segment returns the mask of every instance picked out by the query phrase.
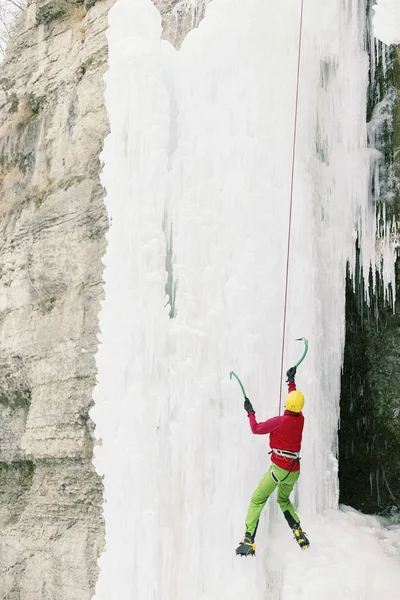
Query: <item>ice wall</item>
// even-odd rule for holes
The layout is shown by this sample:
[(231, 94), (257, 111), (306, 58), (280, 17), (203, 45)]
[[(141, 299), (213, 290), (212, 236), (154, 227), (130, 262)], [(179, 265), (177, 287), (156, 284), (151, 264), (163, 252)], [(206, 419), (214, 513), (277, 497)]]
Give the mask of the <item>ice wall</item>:
[[(239, 563), (233, 552), (242, 534), (249, 497), (269, 464), (267, 439), (251, 436), (238, 387), (228, 376), (232, 368), (240, 375), (260, 421), (278, 413), (279, 399), (284, 295), (300, 3), (293, 0), (213, 0), (200, 27), (189, 35), (178, 53), (160, 38), (160, 17), (150, 0), (119, 0), (110, 13), (110, 69), (105, 80), (111, 130), (103, 154), (107, 209), (111, 223), (105, 260), (105, 299), (100, 317), (101, 339), (97, 360), (99, 372), (92, 416), (103, 444), (96, 449), (96, 469), (105, 476), (107, 551), (101, 558), (96, 600), (164, 600), (242, 598), (245, 593), (256, 599), (278, 597), (285, 578), (285, 567), (299, 552), (276, 509), (266, 509), (258, 532), (258, 560)], [(344, 338), (344, 286), (346, 258), (352, 257), (357, 231), (361, 241), (366, 268), (375, 256), (375, 212), (368, 192), (369, 170), (374, 151), (367, 148), (365, 114), (368, 61), (363, 47), (364, 3), (310, 0), (305, 5), (288, 297), (285, 370), (298, 359), (303, 349), (294, 338), (308, 336), (311, 350), (296, 379), (306, 398), (302, 474), (296, 497), (304, 526), (317, 513), (337, 506), (336, 442), (340, 375)], [(279, 572), (269, 566), (270, 524), (281, 521), (287, 560)], [(176, 292), (175, 315), (171, 320), (169, 298), (165, 295), (167, 248), (172, 244), (172, 281)]]
[(374, 12), (375, 12), (373, 21), (374, 29), (374, 33), (376, 37), (386, 44), (400, 44), (400, 3), (396, 0), (378, 0), (376, 5), (374, 7)]

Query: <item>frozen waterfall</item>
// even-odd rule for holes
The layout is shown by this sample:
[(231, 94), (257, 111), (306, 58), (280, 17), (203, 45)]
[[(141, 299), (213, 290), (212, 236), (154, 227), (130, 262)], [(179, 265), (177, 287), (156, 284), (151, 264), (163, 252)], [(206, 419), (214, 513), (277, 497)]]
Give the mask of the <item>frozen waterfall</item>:
[[(400, 578), (379, 541), (380, 523), (351, 511), (338, 511), (337, 436), (340, 377), (344, 342), (345, 274), (347, 259), (353, 260), (355, 240), (359, 236), (365, 269), (375, 260), (375, 210), (369, 191), (370, 168), (377, 152), (367, 147), (365, 113), (369, 60), (363, 48), (365, 6), (356, 0), (324, 2), (313, 0), (305, 2), (288, 296), (285, 370), (298, 359), (303, 349), (295, 339), (306, 335), (311, 345), (308, 357), (298, 370), (297, 383), (306, 398), (301, 477), (294, 498), (313, 547), (302, 555), (272, 497), (261, 518), (256, 559), (240, 560), (233, 552), (242, 535), (250, 495), (269, 465), (267, 437), (252, 437), (238, 386), (228, 378), (232, 368), (240, 375), (260, 421), (279, 413), (283, 311), (300, 7), (299, 0), (214, 0), (208, 5), (204, 21), (186, 37), (180, 52), (161, 39), (161, 17), (150, 0), (118, 0), (110, 13), (110, 53), (106, 95), (111, 130), (102, 156), (110, 226), (104, 272), (105, 296), (100, 317), (101, 335), (97, 359), (98, 381), (91, 415), (97, 427), (96, 469), (105, 476), (106, 551), (101, 558), (95, 600), (237, 600), (251, 596), (255, 600), (377, 599), (400, 583)], [(371, 579), (374, 568), (386, 573), (376, 583)], [(360, 557), (360, 543), (369, 555)]]

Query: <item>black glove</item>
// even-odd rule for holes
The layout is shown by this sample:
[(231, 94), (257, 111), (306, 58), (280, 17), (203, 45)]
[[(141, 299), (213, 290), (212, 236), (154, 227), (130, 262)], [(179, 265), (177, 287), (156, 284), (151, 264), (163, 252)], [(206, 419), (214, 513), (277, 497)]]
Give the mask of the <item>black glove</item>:
[(250, 401), (246, 396), (245, 398), (244, 405), (244, 409), (246, 410), (248, 414), (251, 412), (255, 412), (252, 405)]
[(295, 366), (289, 368), (286, 374), (287, 376), (287, 380), (285, 380), (289, 383), (290, 382), (294, 382), (297, 369), (297, 367)]

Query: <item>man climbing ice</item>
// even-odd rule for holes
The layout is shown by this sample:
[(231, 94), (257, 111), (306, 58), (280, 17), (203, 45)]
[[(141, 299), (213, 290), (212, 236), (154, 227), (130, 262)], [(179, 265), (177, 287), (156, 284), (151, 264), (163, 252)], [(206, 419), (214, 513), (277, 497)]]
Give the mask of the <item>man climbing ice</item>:
[(299, 478), (300, 472), (300, 452), (304, 422), (304, 417), (301, 411), (304, 405), (304, 395), (296, 389), (295, 378), (297, 366), (290, 368), (287, 372), (288, 393), (285, 403), (286, 409), (283, 415), (274, 417), (264, 422), (257, 423), (254, 409), (249, 399), (245, 396), (244, 407), (247, 412), (251, 429), (254, 434), (270, 434), (271, 460), (272, 464), (270, 468), (261, 480), (251, 499), (246, 519), (246, 530), (244, 538), (236, 550), (236, 554), (244, 556), (254, 555), (256, 547), (254, 541), (261, 512), (272, 492), (278, 487), (278, 493), (277, 500), (299, 546), (303, 549), (309, 548), (309, 542), (300, 525), (300, 520), (289, 498), (295, 484)]

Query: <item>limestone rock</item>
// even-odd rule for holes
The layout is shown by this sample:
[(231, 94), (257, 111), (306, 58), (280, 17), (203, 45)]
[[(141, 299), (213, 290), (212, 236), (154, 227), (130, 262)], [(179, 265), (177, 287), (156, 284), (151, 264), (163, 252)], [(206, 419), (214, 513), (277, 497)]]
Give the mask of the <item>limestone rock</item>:
[(185, 0), (152, 0), (162, 16), (163, 34), (163, 38), (171, 42), (175, 47), (179, 48), (182, 42), (190, 30), (198, 26), (204, 16), (206, 7), (211, 0), (204, 0), (191, 8), (189, 3)]
[(0, 73), (0, 367), (0, 520), (2, 528), (0, 556), (0, 596), (24, 600), (56, 597), (60, 600), (87, 599), (92, 597), (97, 576), (97, 558), (103, 546), (102, 485), (91, 461), (94, 440), (92, 424), (88, 416), (96, 374), (94, 357), (97, 347), (98, 315), (102, 293), (102, 257), (105, 251), (105, 234), (108, 224), (99, 177), (101, 167), (99, 157), (108, 128), (104, 99), (103, 75), (107, 67), (107, 14), (114, 1), (72, 2), (40, 0), (31, 4), (21, 18)]

